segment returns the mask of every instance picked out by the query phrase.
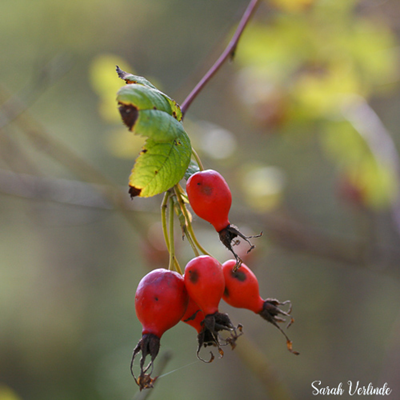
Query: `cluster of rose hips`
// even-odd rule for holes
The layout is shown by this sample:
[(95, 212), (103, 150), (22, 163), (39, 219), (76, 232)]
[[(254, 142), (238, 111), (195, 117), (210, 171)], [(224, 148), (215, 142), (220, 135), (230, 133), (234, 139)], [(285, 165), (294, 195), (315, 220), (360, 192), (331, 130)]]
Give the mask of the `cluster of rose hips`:
[[(135, 297), (135, 307), (137, 316), (143, 327), (142, 337), (134, 349), (131, 365), (132, 370), (135, 357), (141, 352), (140, 367), (140, 375), (134, 379), (141, 390), (152, 387), (156, 378), (151, 377), (155, 359), (159, 351), (161, 337), (166, 331), (182, 321), (196, 329), (198, 342), (197, 355), (202, 361), (213, 362), (214, 356), (212, 352), (209, 360), (203, 360), (199, 354), (202, 347), (213, 346), (217, 348), (220, 356), (224, 355), (221, 346), (228, 345), (234, 348), (238, 337), (242, 334), (242, 325), (234, 326), (226, 313), (219, 313), (219, 305), (221, 298), (233, 307), (249, 309), (277, 327), (285, 335), (288, 349), (295, 354), (299, 354), (292, 350), (292, 343), (277, 323), (285, 321), (280, 315), (291, 318), (288, 327), (293, 321), (290, 315), (291, 309), (286, 312), (277, 307), (291, 302), (282, 303), (275, 299), (262, 299), (259, 293), (259, 286), (256, 276), (241, 260), (232, 248), (232, 241), (239, 236), (250, 244), (250, 250), (254, 247), (238, 229), (230, 224), (228, 217), (232, 200), (231, 193), (225, 180), (217, 171), (205, 170), (194, 173), (187, 181), (186, 190), (189, 203), (196, 215), (211, 223), (219, 234), (221, 241), (233, 254), (235, 258), (221, 265), (216, 259), (209, 255), (198, 255), (187, 263), (183, 275), (170, 269), (156, 269), (147, 274), (139, 283)], [(151, 358), (146, 367), (145, 360), (147, 356)], [(221, 334), (224, 330), (228, 336), (223, 338)]]

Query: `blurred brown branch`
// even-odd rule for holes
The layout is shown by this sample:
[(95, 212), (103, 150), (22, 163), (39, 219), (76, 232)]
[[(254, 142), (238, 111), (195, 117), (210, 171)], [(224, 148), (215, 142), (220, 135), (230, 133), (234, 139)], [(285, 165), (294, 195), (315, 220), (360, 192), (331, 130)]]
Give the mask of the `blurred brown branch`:
[[(363, 268), (373, 264), (376, 271), (400, 278), (400, 272), (398, 267), (400, 260), (400, 251), (395, 248), (378, 244), (372, 245), (361, 238), (347, 237), (318, 229), (305, 222), (299, 222), (290, 216), (269, 214), (263, 217), (262, 222), (266, 227), (265, 233), (272, 242), (290, 251), (300, 252), (331, 260), (340, 263)], [(4, 170), (0, 170), (0, 193), (31, 199), (52, 201), (68, 205), (94, 208), (121, 212), (132, 220), (137, 220), (139, 212), (154, 212), (154, 202), (131, 202), (120, 187), (82, 182), (78, 181), (22, 174)]]
[[(23, 115), (22, 113), (13, 121), (13, 125), (23, 132), (31, 142), (35, 149), (49, 156), (72, 172), (83, 181), (87, 183), (85, 187), (85, 199), (88, 195), (88, 187), (92, 187), (91, 191), (93, 195), (93, 189), (99, 190), (101, 185), (101, 195), (103, 207), (107, 202), (111, 208), (113, 208), (124, 214), (128, 222), (132, 224), (139, 231), (145, 230), (139, 216), (127, 212), (127, 208), (124, 204), (129, 196), (125, 193), (113, 182), (89, 163), (78, 155), (64, 144), (56, 139), (25, 109)], [(10, 191), (17, 190), (22, 197), (35, 198), (43, 199), (50, 196), (49, 200), (58, 201), (53, 199), (68, 198), (65, 195), (65, 188), (61, 190), (64, 194), (60, 194), (60, 185), (55, 183), (57, 180), (36, 177), (18, 174), (13, 179), (2, 177), (8, 182), (4, 191), (6, 193)], [(33, 184), (20, 187), (23, 182), (34, 182)], [(3, 108), (3, 114), (7, 115), (7, 108)], [(74, 191), (79, 184), (76, 181)], [(71, 190), (71, 185), (66, 186)], [(96, 202), (99, 204), (99, 197)], [(83, 201), (81, 196), (79, 201)], [(13, 180), (13, 184), (9, 183)]]
[[(71, 63), (68, 57), (64, 54), (60, 54), (53, 58), (41, 67), (31, 81), (18, 93), (8, 97), (0, 107), (0, 130), (7, 126), (16, 119), (24, 112), (29, 109), (32, 105), (45, 91), (51, 87), (64, 76), (66, 75), (71, 68)], [(6, 90), (2, 88), (2, 95)]]
[(326, 259), (343, 264), (364, 268), (373, 266), (373, 270), (400, 278), (400, 272), (398, 267), (400, 259), (400, 251), (396, 248), (375, 243), (371, 243), (363, 238), (359, 238), (352, 236), (348, 237), (345, 235), (335, 234), (313, 227), (309, 224), (303, 222), (299, 222), (289, 216), (285, 217), (273, 215), (268, 215), (263, 219), (267, 227), (266, 232), (271, 241), (290, 251), (294, 251), (301, 252)]

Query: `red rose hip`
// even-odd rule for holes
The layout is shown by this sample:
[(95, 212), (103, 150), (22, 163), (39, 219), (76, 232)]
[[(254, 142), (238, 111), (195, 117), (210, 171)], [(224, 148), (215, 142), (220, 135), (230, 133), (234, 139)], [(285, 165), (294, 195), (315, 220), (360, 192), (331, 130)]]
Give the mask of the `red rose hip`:
[[(199, 351), (202, 343), (206, 346), (210, 341), (217, 346), (222, 357), (223, 352), (219, 344), (220, 342), (218, 332), (224, 330), (232, 332), (232, 336), (224, 341), (230, 344), (234, 349), (235, 341), (238, 336), (234, 327), (227, 314), (219, 313), (218, 306), (222, 297), (225, 287), (225, 282), (220, 263), (211, 256), (203, 255), (205, 256), (199, 256), (191, 260), (186, 266), (184, 276), (184, 280), (189, 296), (197, 305), (204, 315), (204, 319), (201, 323), (202, 328), (203, 343), (199, 337), (199, 346), (197, 354), (199, 357)], [(238, 330), (241, 332), (241, 325)]]
[(189, 261), (185, 268), (184, 279), (185, 285), (190, 298), (194, 300), (206, 316), (218, 312), (218, 306), (223, 294), (225, 286), (225, 281), (220, 262), (210, 256), (204, 255), (203, 256), (199, 256)]
[(240, 267), (234, 272), (234, 268), (236, 264), (236, 260), (229, 260), (223, 264), (222, 268), (225, 281), (225, 288), (223, 296), (224, 301), (234, 307), (248, 309), (256, 313), (259, 313), (263, 310), (264, 302), (259, 293), (259, 286), (257, 278), (254, 274), (243, 262)]
[(232, 202), (232, 197), (231, 192), (224, 178), (217, 171), (211, 170), (205, 170), (194, 173), (188, 180), (186, 186), (187, 195), (191, 206), (196, 215), (212, 224), (219, 235), (221, 241), (232, 253), (235, 257), (237, 262), (237, 267), (239, 267), (242, 261), (238, 255), (234, 251), (232, 247), (232, 242), (237, 236), (243, 239), (250, 244), (249, 253), (254, 247), (248, 239), (254, 237), (258, 237), (262, 235), (250, 236), (244, 236), (235, 226), (231, 225), (228, 217)]
[(233, 307), (249, 309), (277, 327), (283, 334), (287, 341), (287, 346), (290, 351), (295, 354), (300, 354), (292, 349), (292, 343), (282, 329), (278, 325), (279, 322), (284, 322), (285, 320), (277, 315), (282, 315), (291, 318), (289, 325), (294, 321), (290, 314), (291, 308), (286, 312), (278, 308), (279, 305), (290, 304), (289, 300), (282, 303), (275, 299), (269, 299), (263, 300), (259, 293), (259, 286), (258, 281), (255, 275), (246, 265), (242, 263), (240, 268), (236, 269), (236, 260), (230, 260), (225, 262), (222, 266), (225, 282), (225, 288), (223, 296), (224, 301)]
[(211, 170), (204, 170), (194, 174), (187, 180), (186, 189), (190, 204), (196, 215), (212, 224), (217, 232), (218, 232), (230, 225), (228, 217), (232, 202), (232, 196), (229, 188), (224, 178), (217, 171)]
[(179, 322), (186, 310), (188, 299), (186, 288), (182, 276), (177, 272), (161, 268), (152, 271), (141, 280), (138, 286), (135, 297), (135, 308), (137, 316), (143, 327), (142, 334), (154, 334), (160, 338), (166, 330), (170, 329)]
[[(135, 348), (133, 354), (131, 364), (131, 372), (140, 388), (140, 390), (151, 387), (155, 379), (150, 377), (153, 367), (153, 363), (159, 351), (160, 345), (160, 339), (166, 330), (170, 329), (180, 321), (186, 310), (188, 302), (188, 297), (185, 285), (182, 276), (176, 272), (165, 269), (156, 269), (147, 274), (140, 282), (137, 289), (135, 297), (135, 308), (137, 316), (142, 325), (142, 337)], [(143, 353), (140, 361), (141, 375), (136, 379), (132, 371), (134, 360), (139, 351)], [(144, 368), (145, 359), (148, 354), (151, 358), (150, 363)], [(145, 373), (151, 368), (150, 374)]]

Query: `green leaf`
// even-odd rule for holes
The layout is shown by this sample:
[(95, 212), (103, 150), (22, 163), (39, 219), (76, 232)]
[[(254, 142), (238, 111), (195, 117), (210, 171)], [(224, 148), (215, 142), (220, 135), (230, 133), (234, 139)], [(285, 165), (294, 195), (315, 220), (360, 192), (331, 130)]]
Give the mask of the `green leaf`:
[(180, 108), (178, 115), (173, 106), (180, 107), (173, 100), (169, 101), (167, 96), (153, 87), (149, 82), (142, 78), (131, 75), (124, 75), (127, 82), (133, 79), (138, 83), (129, 83), (120, 89), (117, 94), (119, 109), (123, 121), (133, 133), (148, 138), (137, 159), (130, 175), (129, 182), (131, 197), (150, 197), (163, 192), (172, 187), (182, 179), (188, 167), (191, 158), (192, 150), (190, 140), (177, 116), (181, 115)]
[(170, 142), (181, 135), (186, 135), (180, 122), (176, 121), (174, 118), (159, 110), (144, 110), (139, 112), (139, 116), (134, 128), (134, 132), (142, 136), (150, 137), (157, 142)]
[(124, 80), (127, 82), (125, 83), (130, 83), (142, 85), (151, 88), (155, 89), (157, 88), (148, 81), (148, 80), (143, 77), (137, 76), (130, 73), (128, 73), (120, 69), (119, 66), (116, 66), (116, 70), (119, 77)]
[(172, 115), (172, 110), (168, 101), (161, 95), (159, 91), (143, 86), (135, 84), (127, 84), (118, 91), (117, 96), (117, 101), (121, 104), (132, 105), (139, 110), (146, 110), (157, 109), (165, 112), (170, 115)]
[(191, 144), (187, 134), (182, 130), (175, 139), (169, 142), (157, 142), (149, 138), (137, 159), (129, 179), (129, 183), (131, 196), (150, 197), (163, 192), (172, 187), (181, 180), (188, 166), (191, 156)]
[(128, 72), (122, 71), (117, 65), (116, 69), (119, 77), (124, 80), (128, 84), (135, 84), (139, 87), (142, 86), (149, 89), (153, 89), (155, 93), (156, 92), (166, 100), (170, 106), (171, 109), (170, 114), (179, 121), (181, 121), (183, 116), (180, 107), (177, 102), (164, 93), (160, 91), (146, 79), (142, 77), (127, 73)]

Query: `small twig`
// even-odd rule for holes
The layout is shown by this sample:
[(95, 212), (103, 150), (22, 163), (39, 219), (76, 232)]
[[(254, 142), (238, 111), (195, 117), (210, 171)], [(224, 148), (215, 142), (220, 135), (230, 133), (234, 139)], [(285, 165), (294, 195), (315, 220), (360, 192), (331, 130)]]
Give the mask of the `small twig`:
[(197, 96), (203, 88), (208, 82), (216, 73), (221, 67), (228, 58), (233, 58), (237, 46), (240, 38), (247, 24), (255, 10), (260, 0), (251, 0), (242, 17), (240, 21), (237, 29), (228, 45), (224, 51), (214, 64), (199, 82), (183, 102), (181, 106), (183, 117), (190, 106), (192, 102)]

